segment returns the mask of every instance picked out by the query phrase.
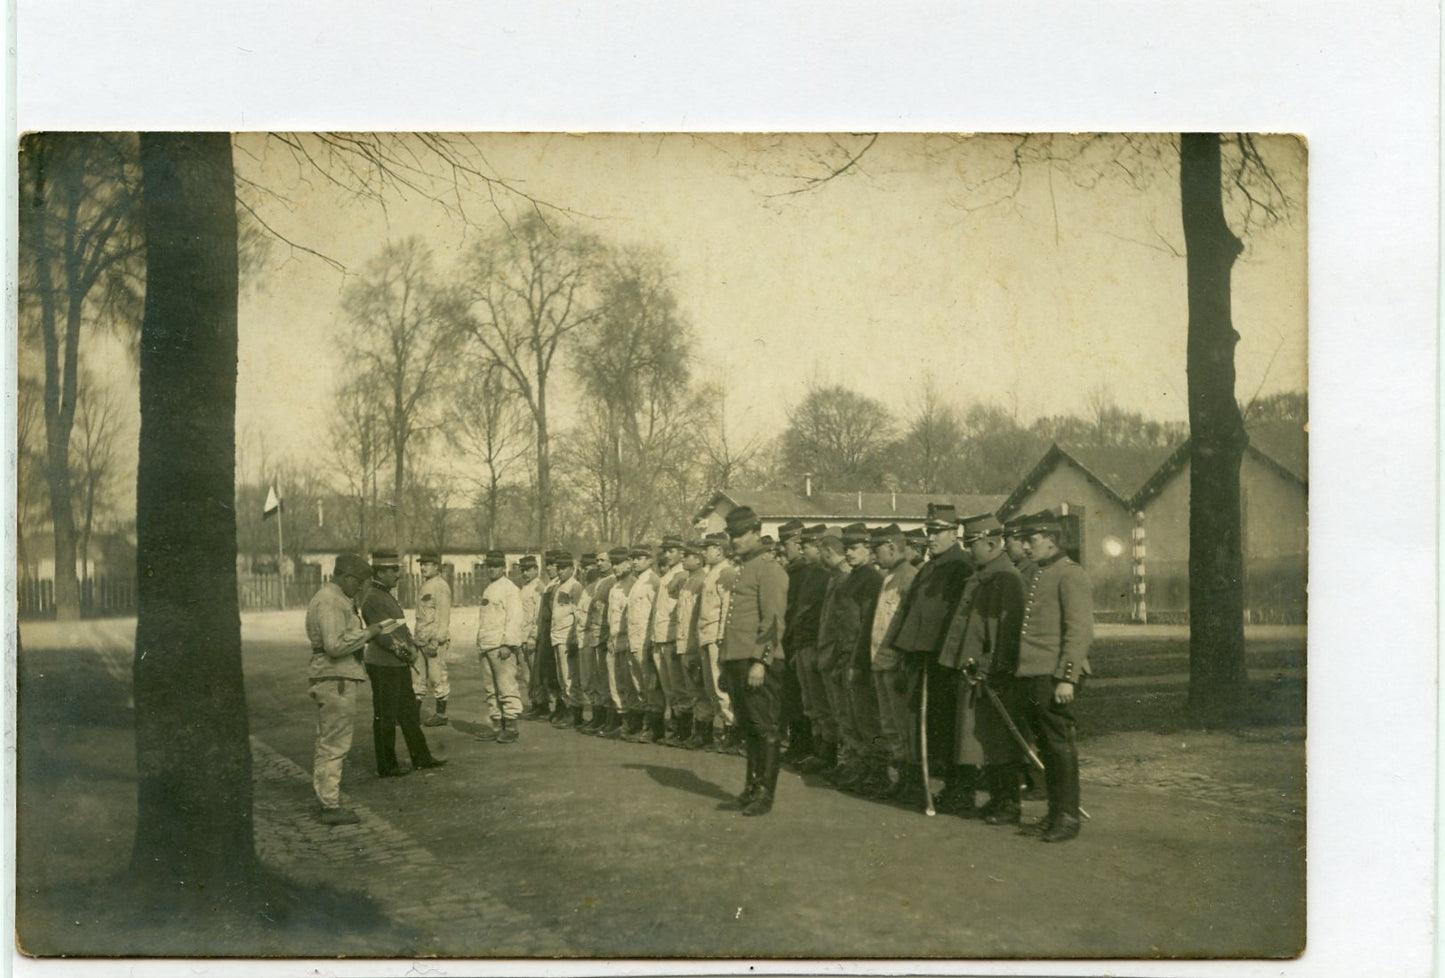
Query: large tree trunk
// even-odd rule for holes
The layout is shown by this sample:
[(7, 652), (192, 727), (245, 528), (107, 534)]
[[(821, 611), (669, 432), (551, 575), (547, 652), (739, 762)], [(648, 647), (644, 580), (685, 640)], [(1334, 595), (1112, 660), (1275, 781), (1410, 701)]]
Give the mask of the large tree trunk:
[(1188, 311), (1187, 371), (1191, 444), (1189, 593), (1190, 607), (1190, 710), (1202, 719), (1224, 720), (1240, 702), (1247, 681), (1243, 621), (1243, 568), (1240, 490), (1240, 468), (1246, 437), (1235, 394), (1234, 354), (1238, 336), (1231, 323), (1231, 270), (1243, 247), (1224, 219), (1219, 136), (1207, 133), (1181, 135), (1181, 213), (1187, 251)]
[(147, 282), (140, 350), (141, 421), (137, 491), (138, 613), (134, 683), (139, 790), (137, 827), (131, 867), (139, 881), (207, 900), (225, 900), (229, 884), (248, 878), (256, 866), (252, 817), (252, 768), (242, 669), (236, 574), (236, 521), (234, 508), (235, 404), (237, 365), (237, 234), (230, 138), (227, 134), (168, 133), (141, 135)]
[(536, 420), (537, 430), (537, 498), (538, 552), (544, 552), (550, 545), (551, 522), (550, 517), (551, 498), (549, 444), (547, 417), (545, 374), (539, 371)]

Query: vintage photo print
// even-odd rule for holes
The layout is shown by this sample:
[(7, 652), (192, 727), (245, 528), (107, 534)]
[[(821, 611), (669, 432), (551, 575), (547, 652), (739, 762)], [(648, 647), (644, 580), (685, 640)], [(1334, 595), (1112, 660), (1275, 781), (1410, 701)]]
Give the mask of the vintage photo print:
[(1293, 958), (1306, 947), (1306, 723), (1309, 506), (1305, 140), (1269, 133), (500, 134), (31, 132), (19, 144), (17, 944), (27, 955), (528, 958)]

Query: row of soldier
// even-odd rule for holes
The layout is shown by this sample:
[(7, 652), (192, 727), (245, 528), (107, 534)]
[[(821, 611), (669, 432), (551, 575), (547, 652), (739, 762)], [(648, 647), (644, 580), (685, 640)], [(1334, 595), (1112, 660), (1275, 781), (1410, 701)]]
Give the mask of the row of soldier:
[[(1092, 621), (1088, 581), (1062, 551), (1060, 523), (1047, 512), (1002, 525), (992, 515), (959, 520), (950, 506), (931, 503), (924, 529), (911, 536), (895, 526), (806, 527), (796, 519), (779, 527), (777, 544), (760, 534), (761, 522), (744, 506), (729, 515), (726, 534), (583, 554), (578, 567), (564, 550), (522, 560), (523, 586), (508, 578), (504, 554), (488, 553), (476, 645), (491, 721), (475, 736), (502, 744), (516, 742), (521, 717), (614, 739), (748, 755), (747, 780), (740, 802), (745, 814), (763, 814), (772, 807), (780, 764), (821, 777), (841, 790), (1000, 824), (1018, 824), (1024, 758), (1045, 769), (1048, 815), (1030, 830), (1050, 842), (1073, 838), (1079, 830), (1078, 783), (1072, 700), (1086, 672)], [(450, 601), (437, 554), (423, 554), (412, 667), (416, 705), (429, 690), (437, 705), (427, 725), (447, 724), (446, 652)], [(929, 763), (945, 784), (936, 800), (929, 789)], [(975, 805), (978, 788), (988, 790), (988, 803)]]

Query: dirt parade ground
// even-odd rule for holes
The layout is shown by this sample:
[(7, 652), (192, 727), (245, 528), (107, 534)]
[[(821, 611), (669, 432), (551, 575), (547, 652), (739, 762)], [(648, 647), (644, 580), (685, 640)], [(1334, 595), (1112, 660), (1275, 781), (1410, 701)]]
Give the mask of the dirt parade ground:
[[(525, 721), (517, 744), (478, 743), (470, 734), (485, 717), (478, 663), (466, 654), (452, 662), (451, 726), (426, 729), (442, 768), (384, 780), (376, 777), (364, 691), (342, 789), (361, 824), (331, 827), (319, 823), (310, 778), (315, 712), (306, 695), (303, 610), (245, 616), (244, 662), (254, 765), (256, 843), (265, 865), (291, 880), (335, 888), (378, 912), (375, 926), (344, 933), (261, 928), (252, 956), (866, 957), (917, 958), (1292, 956), (1305, 944), (1304, 629), (1251, 629), (1250, 662), (1257, 723), (1229, 733), (1185, 729), (1182, 716), (1188, 638), (1182, 629), (1100, 627), (1095, 681), (1083, 693), (1079, 707), (1084, 805), (1092, 816), (1076, 842), (1050, 846), (1001, 828), (844, 795), (815, 777), (783, 772), (773, 813), (742, 819), (733, 798), (744, 782), (742, 757), (604, 740)], [(134, 619), (72, 624), (24, 623), (19, 661), (17, 928), (21, 947), (34, 954), (215, 954), (182, 936), (119, 927), (96, 908), (95, 892), (126, 866), (134, 828), (136, 793), (130, 674)], [(476, 609), (458, 609), (452, 634), (474, 633)], [(1024, 818), (1042, 815), (1044, 801), (1027, 801)]]

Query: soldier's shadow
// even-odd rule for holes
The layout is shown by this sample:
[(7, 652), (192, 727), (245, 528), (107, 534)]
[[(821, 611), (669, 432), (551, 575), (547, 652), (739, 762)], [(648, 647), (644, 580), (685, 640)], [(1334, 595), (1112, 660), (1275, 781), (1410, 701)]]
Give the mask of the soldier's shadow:
[(664, 787), (688, 792), (719, 800), (732, 802), (734, 796), (718, 785), (700, 777), (694, 772), (685, 768), (648, 764), (623, 764), (624, 769), (642, 770), (656, 783)]

